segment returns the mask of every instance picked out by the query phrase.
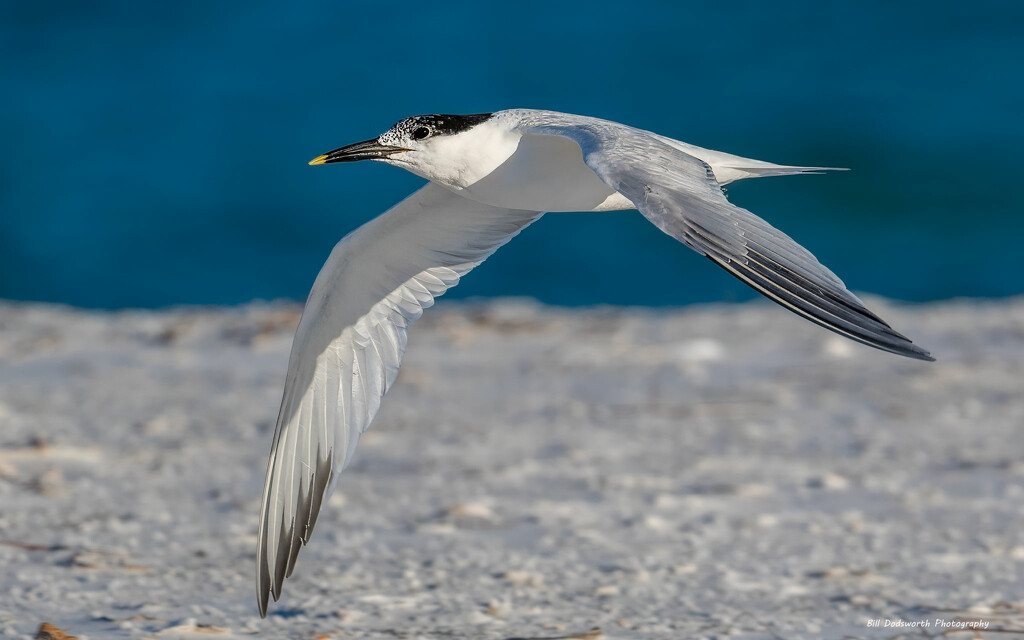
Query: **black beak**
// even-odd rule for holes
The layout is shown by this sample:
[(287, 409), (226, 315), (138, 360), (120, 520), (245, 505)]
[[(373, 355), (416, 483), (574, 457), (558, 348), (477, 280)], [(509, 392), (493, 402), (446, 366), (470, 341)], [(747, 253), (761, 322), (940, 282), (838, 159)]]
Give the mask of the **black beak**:
[(380, 144), (376, 138), (336, 149), (315, 158), (308, 163), (312, 165), (318, 165), (332, 163), (357, 161), (362, 160), (381, 159), (396, 153), (409, 150), (405, 148)]

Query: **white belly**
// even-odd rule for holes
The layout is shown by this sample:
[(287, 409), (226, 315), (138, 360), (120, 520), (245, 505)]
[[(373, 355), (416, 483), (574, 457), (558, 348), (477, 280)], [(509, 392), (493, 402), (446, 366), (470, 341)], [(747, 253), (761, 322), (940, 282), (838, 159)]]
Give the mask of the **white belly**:
[(515, 152), (489, 174), (457, 190), (462, 195), (486, 204), (506, 208), (552, 212), (567, 211), (606, 211), (636, 208), (630, 201), (607, 185), (584, 163), (580, 147), (573, 141), (557, 136), (528, 135), (521, 138)]

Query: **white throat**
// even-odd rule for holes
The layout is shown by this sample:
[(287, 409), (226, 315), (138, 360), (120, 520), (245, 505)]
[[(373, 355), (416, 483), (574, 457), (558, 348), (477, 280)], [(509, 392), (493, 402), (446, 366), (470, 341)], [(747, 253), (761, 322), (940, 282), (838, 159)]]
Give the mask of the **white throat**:
[(497, 117), (457, 134), (439, 137), (415, 152), (415, 156), (405, 160), (397, 153), (392, 159), (392, 163), (446, 187), (467, 198), (498, 207), (539, 211), (603, 211), (635, 208), (630, 201), (607, 185), (584, 163), (580, 147), (570, 140), (558, 136), (522, 135), (508, 119)]

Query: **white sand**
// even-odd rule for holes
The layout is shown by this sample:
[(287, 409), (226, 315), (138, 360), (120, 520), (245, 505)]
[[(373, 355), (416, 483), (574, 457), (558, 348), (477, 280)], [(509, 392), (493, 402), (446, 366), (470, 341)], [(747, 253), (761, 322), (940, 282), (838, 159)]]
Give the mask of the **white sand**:
[(489, 638), (556, 636), (600, 626), (609, 638), (892, 638), (902, 630), (866, 627), (868, 619), (983, 619), (994, 628), (1024, 627), (1024, 299), (900, 308), (872, 299), (870, 305), (939, 358), (934, 365), (903, 359), (844, 341), (766, 303), (667, 311), (599, 309), (561, 310), (510, 300), (487, 306), (441, 305), (413, 328), (405, 368), (301, 557), (295, 576), (265, 622), (256, 613), (253, 564), (258, 505), (296, 308), (270, 306), (108, 314), (34, 305), (0, 305), (0, 636), (27, 639), (46, 620), (81, 638)]

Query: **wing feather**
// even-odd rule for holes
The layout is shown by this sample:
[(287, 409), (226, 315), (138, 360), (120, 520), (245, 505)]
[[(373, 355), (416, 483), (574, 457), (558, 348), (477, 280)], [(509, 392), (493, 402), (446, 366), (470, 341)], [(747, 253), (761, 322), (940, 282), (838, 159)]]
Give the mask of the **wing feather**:
[[(870, 310), (828, 269), (806, 249), (762, 219), (728, 201), (710, 165), (660, 136), (616, 123), (554, 112), (521, 110), (515, 112), (520, 128), (535, 134), (559, 135), (579, 144), (585, 163), (607, 184), (629, 199), (646, 218), (664, 232), (705, 256), (775, 302), (817, 324), (846, 337), (878, 349), (921, 360), (933, 360), (929, 353), (896, 331)], [(796, 167), (775, 167), (776, 174), (795, 173)]]
[(257, 594), (261, 615), (265, 615), (270, 595), (278, 600), (284, 579), (292, 574), (300, 548), (308, 542), (323, 504), (332, 491), (339, 472), (350, 463), (359, 435), (370, 425), (379, 408), (381, 399), (396, 379), (407, 340), (407, 327), (463, 276), (542, 214), (538, 212), (495, 208), (468, 200), (440, 186), (428, 184), (381, 216), (364, 225), (338, 243), (313, 286), (293, 342), (284, 392), (269, 463), (258, 532), (257, 563)]

